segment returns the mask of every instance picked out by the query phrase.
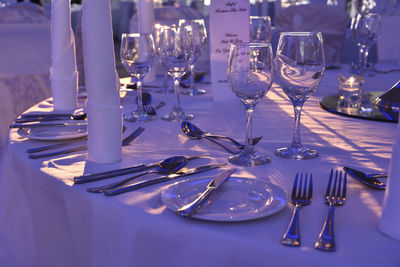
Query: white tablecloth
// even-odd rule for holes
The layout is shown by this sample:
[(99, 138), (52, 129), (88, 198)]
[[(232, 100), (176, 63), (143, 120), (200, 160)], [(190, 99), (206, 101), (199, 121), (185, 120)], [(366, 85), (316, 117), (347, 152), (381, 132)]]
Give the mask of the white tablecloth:
[[(159, 120), (140, 125), (146, 128), (145, 132), (129, 146), (123, 148), (123, 161), (117, 164), (96, 166), (85, 161), (86, 152), (57, 157), (49, 160), (29, 160), (25, 149), (47, 143), (27, 140), (12, 130), (2, 159), (0, 183), (0, 261), (3, 266), (322, 266), (400, 266), (400, 243), (382, 234), (377, 230), (384, 192), (369, 189), (349, 177), (346, 204), (336, 209), (335, 223), (337, 251), (333, 253), (318, 252), (313, 247), (328, 211), (323, 198), (330, 170), (349, 166), (364, 170), (387, 171), (395, 135), (396, 124), (341, 117), (322, 110), (317, 103), (323, 97), (337, 92), (337, 75), (348, 71), (344, 68), (339, 70), (328, 70), (318, 91), (305, 105), (302, 120), (302, 139), (304, 143), (320, 152), (320, 157), (307, 161), (297, 161), (282, 159), (273, 155), (274, 150), (289, 143), (292, 137), (293, 111), (290, 103), (281, 89), (274, 86), (257, 107), (254, 120), (254, 136), (262, 135), (263, 139), (257, 146), (258, 150), (271, 156), (272, 162), (268, 165), (249, 168), (239, 167), (235, 176), (255, 178), (272, 183), (290, 192), (296, 171), (312, 173), (314, 178), (314, 196), (312, 205), (301, 210), (300, 219), (303, 245), (297, 249), (280, 245), (280, 240), (289, 222), (293, 207), (291, 203), (279, 213), (259, 220), (237, 223), (215, 223), (179, 217), (164, 206), (160, 199), (161, 192), (169, 187), (170, 183), (152, 186), (114, 197), (86, 193), (86, 188), (108, 182), (73, 185), (73, 176), (87, 172), (113, 169), (119, 167), (152, 162), (178, 154), (188, 155), (209, 152), (213, 162), (225, 162), (228, 155), (219, 148), (206, 140), (190, 140), (183, 135), (178, 124)], [(193, 97), (182, 96), (183, 109), (196, 115), (193, 123), (203, 129), (218, 134), (224, 134), (243, 141), (245, 123), (243, 107), (239, 101), (213, 103), (208, 86), (209, 95)], [(394, 73), (366, 78), (365, 89), (371, 91), (387, 89), (398, 79)], [(162, 114), (170, 111), (173, 95), (153, 94), (155, 104), (162, 99), (170, 104), (158, 112)], [(132, 99), (124, 98), (125, 110), (133, 109)], [(210, 177), (218, 171), (213, 171), (190, 178)], [(208, 160), (190, 161), (190, 166), (200, 165)], [(136, 128), (139, 124), (126, 123), (129, 132)], [(48, 107), (48, 102), (33, 108)]]

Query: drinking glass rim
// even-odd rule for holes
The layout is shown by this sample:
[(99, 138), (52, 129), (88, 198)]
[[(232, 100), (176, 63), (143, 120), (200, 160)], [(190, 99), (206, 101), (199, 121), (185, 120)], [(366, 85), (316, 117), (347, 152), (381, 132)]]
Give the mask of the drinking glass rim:
[(232, 43), (231, 46), (240, 47), (267, 47), (271, 46), (271, 44), (267, 42), (242, 42), (238, 43)]
[(124, 37), (137, 37), (149, 35), (153, 35), (150, 33), (122, 33), (121, 38)]
[(255, 19), (263, 18), (268, 20), (271, 21), (271, 17), (269, 16), (249, 16), (250, 19), (254, 18)]
[(322, 36), (322, 33), (318, 31), (314, 31), (310, 32), (281, 32), (280, 35), (293, 36), (306, 36), (317, 35), (321, 34)]

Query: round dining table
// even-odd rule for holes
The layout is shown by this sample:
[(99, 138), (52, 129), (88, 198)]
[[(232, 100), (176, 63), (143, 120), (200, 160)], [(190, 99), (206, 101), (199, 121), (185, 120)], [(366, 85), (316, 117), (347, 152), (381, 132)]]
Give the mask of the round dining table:
[[(0, 261), (2, 266), (216, 266), (378, 266), (393, 267), (400, 266), (400, 242), (378, 231), (385, 191), (372, 189), (347, 176), (347, 198), (344, 205), (335, 208), (335, 234), (337, 247), (335, 252), (323, 252), (313, 248), (329, 210), (324, 197), (331, 170), (342, 171), (344, 166), (372, 172), (388, 172), (398, 124), (336, 115), (323, 109), (318, 105), (322, 98), (338, 93), (338, 74), (349, 77), (349, 67), (341, 66), (340, 68), (327, 70), (316, 93), (305, 103), (301, 119), (301, 137), (304, 145), (317, 150), (320, 156), (309, 160), (290, 160), (274, 156), (274, 150), (290, 144), (293, 132), (293, 107), (282, 89), (275, 83), (257, 106), (253, 121), (253, 136), (263, 136), (255, 147), (258, 152), (271, 157), (271, 162), (265, 165), (253, 167), (232, 166), (228, 161), (229, 153), (205, 139), (192, 140), (181, 131), (181, 123), (164, 121), (159, 118), (172, 108), (174, 95), (151, 92), (153, 107), (162, 101), (167, 105), (157, 110), (157, 119), (147, 123), (124, 122), (126, 135), (140, 126), (146, 130), (128, 146), (122, 147), (122, 161), (112, 164), (97, 164), (87, 161), (87, 150), (41, 159), (29, 159), (27, 149), (58, 142), (35, 140), (19, 135), (18, 129), (11, 129), (1, 162), (0, 189)], [(250, 181), (265, 188), (249, 188), (255, 191), (269, 189), (276, 193), (284, 205), (270, 214), (259, 211), (259, 200), (248, 188), (237, 185), (238, 191), (229, 198), (218, 198), (218, 203), (207, 203), (207, 205), (228, 205), (240, 200), (249, 210), (248, 214), (237, 215), (234, 207), (217, 220), (206, 216), (194, 218), (180, 216), (165, 205), (162, 196), (179, 182), (190, 184), (215, 177), (222, 170), (214, 170), (142, 188), (112, 197), (99, 193), (89, 193), (86, 189), (120, 180), (116, 178), (82, 184), (74, 184), (74, 176), (156, 162), (177, 155), (192, 155), (209, 153), (209, 158), (190, 160), (187, 168), (213, 163), (228, 163), (227, 168), (237, 168), (236, 172), (215, 193), (222, 192), (236, 181)], [(203, 130), (211, 133), (229, 136), (241, 142), (245, 139), (245, 111), (239, 99), (228, 98), (224, 101), (213, 101), (213, 91), (220, 88), (204, 82), (196, 85), (208, 90), (204, 96), (181, 96), (183, 109), (196, 117), (191, 121)], [(289, 201), (294, 180), (297, 172), (313, 176), (313, 196), (311, 205), (301, 208), (300, 221), (301, 245), (297, 247), (281, 246), (281, 239), (289, 223), (294, 207)], [(387, 91), (398, 79), (398, 72), (365, 76), (364, 91)], [(124, 114), (135, 110), (135, 92), (127, 92), (121, 100)], [(52, 111), (51, 98), (35, 105), (27, 111)], [(67, 147), (79, 146), (87, 142), (85, 137), (72, 141)], [(150, 176), (143, 176), (136, 181), (148, 180)]]

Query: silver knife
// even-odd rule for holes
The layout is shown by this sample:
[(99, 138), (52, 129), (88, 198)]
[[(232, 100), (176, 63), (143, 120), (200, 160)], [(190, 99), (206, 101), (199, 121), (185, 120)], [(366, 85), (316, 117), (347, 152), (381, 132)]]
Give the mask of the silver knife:
[(177, 211), (179, 215), (183, 216), (185, 217), (190, 216), (195, 213), (198, 207), (200, 207), (208, 197), (230, 177), (236, 170), (237, 169), (231, 169), (223, 172), (219, 174), (207, 185), (206, 190), (201, 193), (200, 196), (190, 203), (182, 207)]
[(227, 163), (219, 163), (215, 164), (211, 164), (198, 167), (189, 169), (183, 169), (176, 173), (162, 176), (154, 179), (140, 182), (128, 185), (121, 186), (104, 192), (106, 196), (112, 196), (127, 192), (148, 186), (173, 180), (179, 178), (195, 174), (200, 173), (227, 165)]
[(70, 121), (72, 122), (63, 122), (65, 123), (57, 122), (37, 122), (19, 123), (14, 123), (9, 126), (11, 128), (29, 128), (36, 127), (63, 126), (86, 126), (88, 125), (87, 122), (77, 122), (77, 123)]
[(387, 178), (387, 175), (383, 174), (372, 174), (364, 173), (360, 171), (347, 167), (343, 167), (343, 168), (347, 173), (358, 181), (374, 189), (383, 190), (387, 187), (386, 186), (383, 182), (375, 178)]
[[(31, 154), (30, 153), (29, 158), (33, 159), (37, 159), (51, 157), (66, 154), (71, 153), (85, 149), (89, 146), (86, 145), (84, 146), (82, 146), (69, 149), (50, 153), (40, 154)], [(126, 146), (141, 134), (144, 130), (144, 128), (140, 127), (138, 127), (135, 131), (128, 136), (122, 140), (122, 146)]]
[[(97, 173), (83, 175), (75, 177), (74, 178), (74, 183), (77, 184), (85, 183), (90, 182), (97, 181), (105, 179), (128, 174), (144, 171), (152, 168), (155, 167), (165, 160), (161, 160), (150, 164), (141, 164), (126, 168), (108, 171)], [(210, 155), (208, 154), (196, 154), (198, 155), (186, 156), (185, 156), (187, 160), (190, 160), (200, 158), (207, 157)]]

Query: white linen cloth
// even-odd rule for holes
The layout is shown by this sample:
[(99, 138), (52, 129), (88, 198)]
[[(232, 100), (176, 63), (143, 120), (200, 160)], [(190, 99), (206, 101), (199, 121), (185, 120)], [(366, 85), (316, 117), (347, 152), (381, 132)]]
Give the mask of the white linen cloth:
[(55, 111), (64, 110), (72, 110), (76, 108), (76, 101), (78, 85), (78, 74), (76, 64), (75, 39), (71, 26), (70, 4), (69, 0), (53, 0), (51, 8), (51, 29), (52, 51), (51, 82), (51, 86)]
[(333, 6), (321, 5), (300, 5), (298, 6), (293, 6), (284, 9), (280, 9), (276, 17), (276, 28), (277, 32), (304, 31), (317, 31), (322, 33), (323, 37), (325, 56), (327, 66), (340, 64), (342, 60), (342, 51), (345, 37), (346, 29), (349, 19), (347, 14), (345, 11)]
[(397, 133), (397, 137), (396, 141), (393, 146), (393, 149), (391, 161), (389, 168), (389, 175), (387, 183), (383, 205), (382, 214), (379, 225), (379, 230), (384, 233), (393, 238), (400, 240), (400, 214), (399, 210), (400, 204), (400, 179), (398, 179), (400, 171), (400, 127), (398, 127)]
[[(115, 66), (115, 62), (110, 3), (109, 0), (87, 0), (83, 2), (82, 11), (82, 40), (84, 57), (85, 77), (88, 99), (87, 106), (97, 107), (88, 109), (88, 140), (89, 152), (88, 159), (98, 163), (113, 163), (121, 160), (122, 124), (122, 116), (120, 107), (119, 88), (119, 81)], [(107, 117), (103, 117), (109, 110), (113, 110)]]
[[(338, 169), (346, 165), (363, 171), (387, 171), (396, 134), (396, 124), (341, 117), (323, 110), (317, 105), (320, 99), (337, 91), (337, 75), (349, 72), (348, 69), (327, 70), (318, 91), (305, 104), (302, 116), (302, 139), (304, 144), (319, 151), (319, 158), (305, 161), (283, 160), (273, 155), (274, 149), (290, 144), (293, 128), (293, 108), (283, 91), (276, 84), (255, 109), (253, 129), (254, 136), (264, 136), (255, 149), (272, 157), (271, 164), (257, 167), (239, 167), (235, 176), (261, 179), (281, 187), (290, 193), (297, 171), (313, 173), (314, 191), (312, 204), (303, 209), (300, 214), (301, 248), (282, 247), (280, 240), (289, 222), (293, 207), (291, 203), (279, 213), (259, 220), (237, 223), (216, 223), (180, 217), (167, 209), (160, 199), (160, 194), (174, 182), (151, 186), (114, 197), (87, 193), (87, 188), (112, 182), (119, 178), (88, 184), (72, 185), (73, 176), (96, 171), (109, 170), (145, 163), (151, 163), (175, 155), (211, 154), (212, 162), (226, 162), (229, 155), (208, 140), (190, 140), (181, 132), (179, 124), (163, 121), (159, 119), (145, 125), (146, 130), (129, 146), (123, 148), (123, 160), (117, 164), (95, 166), (85, 161), (87, 151), (40, 160), (29, 160), (26, 154), (27, 148), (49, 144), (45, 142), (28, 140), (19, 136), (16, 130), (12, 130), (0, 168), (0, 229), (5, 229), (0, 236), (0, 263), (5, 266), (75, 266), (79, 267), (126, 266), (194, 266), (233, 266), (270, 266), (289, 267), (294, 266), (359, 267), (398, 267), (400, 262), (400, 242), (383, 235), (377, 230), (384, 192), (370, 189), (348, 176), (347, 203), (335, 210), (335, 228), (337, 251), (333, 253), (318, 252), (313, 247), (328, 211), (323, 198), (331, 168)], [(212, 101), (212, 88), (208, 86), (206, 95), (195, 97), (183, 96), (183, 109), (196, 115), (193, 122), (203, 130), (232, 137), (240, 141), (244, 141), (245, 119), (243, 107), (239, 100), (216, 103)], [(364, 89), (368, 91), (390, 87), (398, 78), (396, 73), (366, 77)], [(157, 112), (162, 115), (170, 110), (173, 102), (173, 94), (153, 94), (153, 102), (165, 101), (168, 105)], [(190, 161), (188, 167), (209, 164), (208, 159)], [(135, 95), (122, 100), (128, 113)], [(218, 170), (187, 178), (194, 179), (214, 176)], [(130, 123), (125, 134), (132, 132), (139, 125)], [(44, 102), (31, 110), (52, 107)], [(83, 140), (76, 142), (70, 146), (85, 144)]]

